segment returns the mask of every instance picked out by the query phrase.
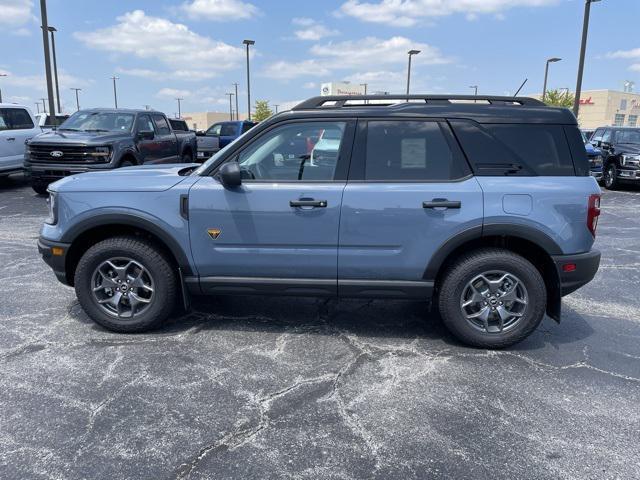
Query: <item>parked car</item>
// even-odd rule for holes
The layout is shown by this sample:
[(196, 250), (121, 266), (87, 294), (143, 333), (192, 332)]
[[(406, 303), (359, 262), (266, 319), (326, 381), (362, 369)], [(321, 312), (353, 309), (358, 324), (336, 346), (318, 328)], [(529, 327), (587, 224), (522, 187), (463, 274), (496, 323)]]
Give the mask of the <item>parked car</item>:
[[(591, 281), (599, 266), (600, 252), (592, 249), (599, 213), (600, 189), (589, 171), (584, 145), (573, 114), (567, 109), (551, 108), (534, 99), (506, 97), (478, 97), (477, 96), (411, 96), (387, 97), (316, 97), (265, 121), (200, 166), (152, 166), (66, 178), (50, 186), (50, 214), (40, 232), (39, 251), (63, 284), (74, 286), (80, 304), (95, 322), (119, 333), (155, 329), (168, 317), (178, 297), (188, 306), (190, 295), (250, 294), (420, 299), (434, 303), (450, 331), (466, 344), (491, 348), (505, 347), (526, 338), (538, 326), (545, 313), (560, 322), (561, 298)], [(323, 162), (311, 162), (321, 145)], [(331, 142), (321, 142), (321, 132), (331, 132)]]
[(228, 121), (226, 122), (219, 122), (214, 124), (204, 132), (197, 134), (198, 150), (198, 160), (204, 160), (209, 158), (241, 135), (255, 126), (256, 122), (244, 121)]
[(158, 163), (192, 163), (197, 147), (194, 132), (173, 132), (164, 113), (144, 110), (108, 109), (90, 109), (76, 112), (55, 130), (43, 133), (29, 140), (24, 156), (24, 166), (26, 175), (30, 178), (33, 189), (38, 193), (45, 193), (48, 185), (55, 180), (74, 174), (97, 170), (101, 171), (128, 166)]
[(65, 114), (57, 114), (53, 116), (49, 114), (43, 113), (38, 113), (35, 115), (36, 123), (42, 130), (49, 130), (55, 128), (63, 123), (70, 116)]
[(626, 183), (640, 183), (640, 128), (618, 127), (601, 127), (596, 130), (591, 138), (591, 142), (596, 146), (601, 149), (603, 158), (603, 185), (609, 189), (616, 189)]
[(590, 174), (599, 182), (603, 179), (603, 161), (602, 152), (589, 141), (587, 139), (586, 134), (582, 130), (582, 135), (589, 163)]
[(23, 168), (23, 161), (26, 141), (41, 132), (40, 128), (36, 124), (35, 120), (29, 108), (24, 106), (13, 104), (0, 103), (0, 177), (8, 176), (9, 174), (21, 172)]

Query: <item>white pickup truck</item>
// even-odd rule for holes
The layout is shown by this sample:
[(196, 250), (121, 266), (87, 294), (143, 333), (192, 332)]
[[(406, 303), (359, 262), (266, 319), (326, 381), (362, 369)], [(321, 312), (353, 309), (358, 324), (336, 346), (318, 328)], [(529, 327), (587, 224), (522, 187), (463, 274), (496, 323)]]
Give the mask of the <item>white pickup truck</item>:
[[(34, 115), (36, 123), (43, 131), (51, 129), (63, 123), (70, 116), (65, 114), (57, 114), (53, 116), (47, 113), (38, 113)], [(55, 117), (55, 125), (53, 121)]]
[(0, 103), (0, 177), (4, 177), (10, 174), (19, 172), (23, 170), (25, 142), (37, 134), (42, 133), (42, 129), (38, 126), (34, 117), (28, 107), (14, 104)]

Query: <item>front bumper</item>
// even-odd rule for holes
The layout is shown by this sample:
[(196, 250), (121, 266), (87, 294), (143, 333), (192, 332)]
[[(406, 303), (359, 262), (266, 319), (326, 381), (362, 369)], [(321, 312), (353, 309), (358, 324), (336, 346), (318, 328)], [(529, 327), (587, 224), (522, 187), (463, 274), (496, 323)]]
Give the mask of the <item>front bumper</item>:
[(599, 267), (601, 256), (601, 252), (597, 250), (592, 250), (586, 253), (571, 255), (560, 255), (552, 257), (557, 269), (560, 281), (561, 296), (568, 295), (591, 281), (594, 277)]
[(43, 259), (53, 270), (58, 280), (63, 284), (71, 286), (66, 274), (66, 259), (70, 244), (66, 243), (52, 241), (39, 236), (37, 244), (39, 252)]
[(625, 181), (640, 181), (640, 170), (624, 169), (620, 168), (617, 172), (617, 176), (618, 180)]
[(61, 164), (49, 164), (25, 162), (24, 167), (25, 177), (30, 178), (33, 183), (51, 183), (66, 177), (90, 171), (110, 170), (114, 167), (109, 163), (93, 164), (89, 165)]

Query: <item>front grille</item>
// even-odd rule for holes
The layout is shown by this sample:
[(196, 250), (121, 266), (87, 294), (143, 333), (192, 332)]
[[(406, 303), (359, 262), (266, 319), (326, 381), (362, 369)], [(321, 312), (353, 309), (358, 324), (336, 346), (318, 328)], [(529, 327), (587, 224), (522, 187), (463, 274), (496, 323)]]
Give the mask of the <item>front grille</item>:
[[(94, 147), (89, 147), (82, 145), (52, 145), (32, 144), (28, 147), (30, 152), (29, 156), (31, 163), (97, 163), (97, 158), (89, 154), (94, 151)], [(62, 156), (52, 156), (51, 152), (61, 152)]]

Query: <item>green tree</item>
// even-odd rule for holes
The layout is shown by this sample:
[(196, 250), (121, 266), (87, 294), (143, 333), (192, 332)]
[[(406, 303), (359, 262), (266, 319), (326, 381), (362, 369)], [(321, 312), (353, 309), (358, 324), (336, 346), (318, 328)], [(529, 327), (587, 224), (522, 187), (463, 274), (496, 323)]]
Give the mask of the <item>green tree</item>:
[(256, 100), (255, 105), (255, 112), (252, 119), (258, 122), (265, 120), (274, 114), (273, 113), (269, 106), (268, 101), (264, 100)]
[(554, 89), (552, 90), (548, 90), (546, 93), (544, 102), (550, 106), (554, 106), (570, 108), (573, 106), (575, 96), (565, 90)]

